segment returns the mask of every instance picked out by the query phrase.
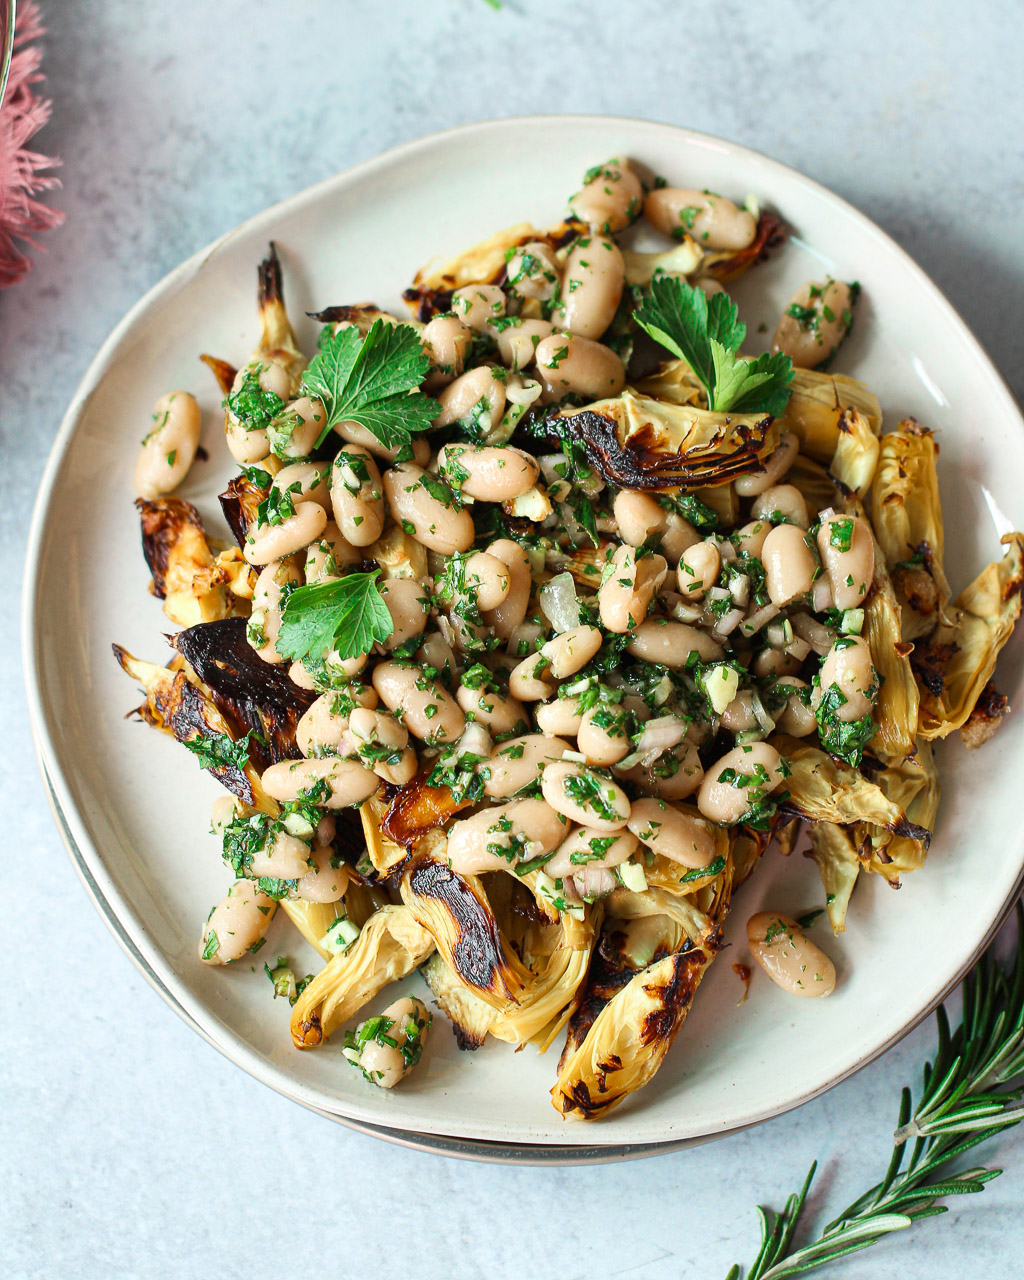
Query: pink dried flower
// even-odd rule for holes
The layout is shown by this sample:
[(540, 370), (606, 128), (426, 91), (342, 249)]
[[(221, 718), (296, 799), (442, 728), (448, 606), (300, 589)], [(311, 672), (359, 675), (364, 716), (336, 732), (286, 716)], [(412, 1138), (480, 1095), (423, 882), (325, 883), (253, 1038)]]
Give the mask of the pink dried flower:
[(0, 107), (0, 289), (22, 279), (32, 264), (16, 241), (39, 248), (35, 234), (59, 225), (64, 219), (63, 213), (51, 209), (36, 198), (43, 191), (60, 185), (57, 178), (43, 172), (57, 165), (59, 161), (25, 149), (26, 144), (49, 119), (52, 105), (49, 100), (39, 98), (33, 90), (44, 78), (40, 71), (41, 49), (29, 43), (45, 34), (37, 4), (30, 2), (20, 6), (15, 27), (15, 43), (7, 89)]

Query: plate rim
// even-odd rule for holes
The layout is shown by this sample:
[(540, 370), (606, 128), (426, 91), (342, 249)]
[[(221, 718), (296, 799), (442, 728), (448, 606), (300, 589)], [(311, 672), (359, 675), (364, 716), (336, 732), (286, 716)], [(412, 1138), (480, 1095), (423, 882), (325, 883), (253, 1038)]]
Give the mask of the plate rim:
[[(1018, 431), (1024, 434), (1024, 417), (1004, 377), (967, 324), (925, 270), (878, 225), (831, 189), (775, 158), (731, 140), (681, 126), (636, 117), (577, 113), (525, 115), (478, 121), (427, 134), (388, 149), (325, 178), (256, 213), (194, 253), (156, 282), (122, 317), (99, 348), (70, 400), (43, 470), (30, 521), (22, 594), (21, 636), (30, 727), (36, 754), (66, 848), (91, 900), (133, 962), (179, 1014), (211, 1044), (250, 1075), (310, 1109), (350, 1126), (398, 1142), (409, 1136), (335, 1110), (325, 1110), (303, 1095), (310, 1089), (296, 1081), (292, 1090), (273, 1084), (270, 1065), (241, 1061), (234, 1041), (242, 1039), (229, 1030), (218, 1040), (203, 1030), (154, 973), (134, 959), (135, 944), (121, 917), (135, 915), (105, 874), (104, 857), (80, 819), (82, 833), (74, 837), (70, 819), (79, 816), (47, 726), (37, 642), (38, 583), (46, 520), (54, 487), (82, 416), (102, 381), (113, 355), (139, 319), (164, 297), (173, 295), (233, 238), (320, 199), (334, 185), (344, 185), (455, 137), (543, 124), (659, 131), (681, 141), (726, 148), (738, 161), (755, 161), (778, 169), (787, 181), (829, 202), (857, 224), (864, 233), (898, 258), (951, 323), (959, 347), (988, 379)], [(990, 927), (959, 970), (935, 998), (882, 1044), (860, 1054), (850, 1066), (786, 1103), (765, 1105), (743, 1125), (679, 1139), (592, 1144), (615, 1160), (626, 1146), (644, 1155), (689, 1146), (747, 1128), (797, 1108), (833, 1088), (900, 1041), (948, 996), (987, 946), (1024, 884), (1024, 861), (1013, 886)], [(524, 1137), (515, 1149), (544, 1148), (561, 1153), (586, 1152), (589, 1144), (533, 1142)], [(414, 1136), (465, 1144), (483, 1141), (432, 1132)], [(63, 836), (65, 822), (71, 842)]]

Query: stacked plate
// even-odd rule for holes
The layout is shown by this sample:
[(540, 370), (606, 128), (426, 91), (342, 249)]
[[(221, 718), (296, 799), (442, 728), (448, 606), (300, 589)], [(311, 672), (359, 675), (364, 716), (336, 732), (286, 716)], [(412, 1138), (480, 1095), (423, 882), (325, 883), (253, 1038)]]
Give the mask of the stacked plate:
[[(378, 1091), (348, 1067), (335, 1046), (300, 1054), (289, 1043), (286, 1006), (274, 1003), (261, 966), (208, 969), (195, 956), (200, 925), (228, 879), (206, 821), (218, 785), (171, 741), (124, 719), (134, 694), (109, 653), (114, 640), (149, 660), (164, 661), (166, 620), (147, 591), (131, 485), (137, 446), (158, 395), (178, 386), (197, 393), (209, 423), (216, 422), (221, 395), (197, 357), (204, 351), (241, 364), (256, 342), (255, 267), (273, 238), (284, 261), (286, 298), (304, 350), (314, 350), (316, 328), (303, 314), (329, 305), (370, 300), (399, 312), (401, 290), (426, 259), (451, 255), (513, 222), (555, 223), (587, 167), (614, 155), (630, 155), (675, 184), (718, 190), (741, 200), (750, 192), (778, 211), (795, 233), (789, 244), (732, 289), (756, 350), (797, 284), (830, 273), (864, 287), (857, 323), (838, 364), (879, 393), (889, 426), (908, 414), (941, 431), (948, 577), (962, 584), (993, 556), (1000, 533), (1024, 523), (1024, 424), (1005, 386), (969, 332), (931, 283), (884, 233), (820, 186), (772, 161), (729, 143), (666, 126), (607, 118), (550, 117), (479, 124), (411, 144), (336, 177), (256, 217), (177, 269), (134, 308), (101, 349), (67, 413), (43, 481), (31, 534), (24, 618), (30, 704), (36, 742), (61, 832), (89, 894), (132, 960), (195, 1030), (258, 1079), (320, 1113), (389, 1140), (480, 1159), (581, 1162), (648, 1154), (708, 1139), (780, 1113), (824, 1091), (892, 1044), (934, 1006), (977, 956), (1021, 882), (1023, 859), (1014, 764), (1024, 741), (1024, 722), (1014, 716), (1000, 731), (1000, 746), (972, 755), (953, 745), (938, 752), (945, 797), (928, 865), (895, 894), (876, 878), (863, 877), (841, 940), (820, 939), (837, 961), (841, 985), (829, 1001), (796, 1001), (760, 982), (747, 1002), (730, 961), (743, 959), (743, 921), (763, 905), (798, 914), (822, 900), (815, 867), (800, 856), (766, 862), (742, 891), (725, 933), (736, 946), (713, 966), (669, 1061), (649, 1087), (596, 1127), (564, 1123), (549, 1103), (554, 1058), (490, 1043), (474, 1054), (459, 1053), (439, 1015), (423, 1063), (399, 1091)], [(219, 533), (218, 494), (231, 470), (225, 449), (206, 432), (210, 460), (196, 464), (182, 493)], [(273, 924), (266, 951), (288, 952), (301, 972), (318, 967), (315, 956), (280, 921)], [(1002, 665), (1012, 701), (1020, 684), (1019, 644)]]

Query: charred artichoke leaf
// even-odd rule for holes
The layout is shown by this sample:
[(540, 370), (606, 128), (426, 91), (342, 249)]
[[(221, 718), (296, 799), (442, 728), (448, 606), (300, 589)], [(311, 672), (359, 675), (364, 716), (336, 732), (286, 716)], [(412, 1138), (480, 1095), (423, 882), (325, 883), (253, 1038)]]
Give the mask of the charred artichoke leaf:
[(212, 372), (223, 395), (227, 396), (231, 391), (237, 372), (237, 368), (228, 362), (205, 353), (200, 355), (200, 359)]
[(327, 931), (336, 919), (347, 914), (346, 904), (342, 901), (331, 903), (318, 903), (296, 898), (282, 898), (279, 904), (291, 921), (309, 944), (316, 950), (323, 960), (329, 961), (333, 954), (320, 943)]
[(439, 953), (454, 975), (480, 998), (502, 1013), (517, 1002), (529, 979), (529, 972), (508, 946), (478, 876), (461, 876), (445, 862), (424, 855), (416, 858), (400, 880), (401, 897), (420, 925), (430, 933)]
[(559, 942), (546, 958), (540, 958), (532, 969), (515, 1006), (500, 1014), (490, 1028), (491, 1034), (501, 1040), (518, 1045), (536, 1041), (543, 1053), (575, 1010), (579, 990), (587, 976), (594, 942), (594, 927), (588, 915), (582, 922), (563, 914), (557, 927), (561, 935)]
[(1007, 549), (1002, 559), (989, 564), (954, 601), (959, 624), (940, 623), (928, 645), (941, 650), (944, 645), (956, 646), (942, 670), (942, 688), (939, 694), (924, 686), (921, 692), (920, 735), (926, 739), (943, 738), (965, 725), (993, 673), (998, 656), (1010, 637), (1021, 611), (1021, 590), (1024, 583), (1024, 534), (1013, 531), (1000, 540)]
[(434, 267), (425, 267), (416, 273), (413, 286), (435, 289), (453, 289), (476, 283), (491, 283), (504, 272), (506, 260), (505, 256), (508, 250), (537, 237), (538, 233), (531, 223), (524, 221), (500, 231), (470, 247), (454, 257)]
[(862, 383), (844, 375), (797, 368), (790, 386), (790, 400), (784, 413), (778, 421), (780, 430), (793, 432), (800, 439), (800, 452), (827, 466), (832, 463), (840, 438), (839, 422), (847, 410), (855, 408), (866, 421), (871, 432), (877, 436), (881, 430), (882, 415), (878, 398)]
[(553, 1106), (566, 1118), (595, 1119), (605, 1115), (632, 1093), (646, 1085), (655, 1075), (684, 1022), (699, 983), (721, 945), (720, 928), (706, 916), (697, 942), (687, 937), (679, 950), (660, 958), (634, 975), (604, 1003), (580, 1044), (563, 1059), (552, 1093)]
[(827, 508), (838, 506), (844, 498), (835, 482), (823, 465), (801, 453), (797, 456), (785, 477), (785, 482), (797, 488), (805, 499), (809, 512), (818, 512)]
[(454, 1035), (459, 1048), (465, 1051), (472, 1051), (481, 1047), (492, 1024), (499, 1015), (497, 1010), (474, 993), (448, 966), (436, 950), (421, 968), (421, 973), (434, 995), (436, 1002), (452, 1023)]
[(260, 264), (258, 270), (258, 305), (261, 327), (259, 344), (255, 354), (282, 364), (292, 378), (293, 388), (297, 389), (299, 376), (307, 361), (299, 350), (285, 304), (281, 265), (275, 244), (271, 241), (267, 257)]
[(877, 433), (877, 424), (873, 426), (867, 417), (854, 406), (849, 406), (841, 414), (836, 424), (838, 436), (836, 447), (829, 469), (830, 474), (848, 491), (863, 499), (871, 486), (876, 469), (880, 451), (880, 445)]
[(381, 875), (388, 875), (408, 857), (408, 850), (385, 835), (382, 826), (391, 804), (379, 790), (360, 806), (359, 813), (365, 840), (365, 847), (371, 863), (375, 870)]
[(943, 565), (944, 531), (937, 472), (938, 446), (932, 432), (912, 419), (904, 419), (896, 430), (883, 435), (872, 490), (872, 523), (902, 607), (903, 638), (909, 640), (931, 633), (940, 621), (952, 619), (949, 604), (952, 595)]
[[(259, 505), (268, 497), (269, 487), (260, 487), (245, 474), (239, 474), (232, 478), (225, 491), (218, 498), (225, 519), (239, 547), (243, 549), (249, 528), (257, 523)], [(268, 475), (272, 473), (271, 468), (265, 465), (270, 459), (260, 466)]]
[[(733, 881), (732, 888), (737, 888), (749, 878), (767, 848), (771, 838), (771, 832), (762, 832), (749, 828), (734, 828), (731, 833), (729, 842)], [(789, 826), (781, 822), (780, 827)], [(786, 854), (789, 849), (782, 849)]]
[(564, 409), (546, 419), (544, 426), (560, 439), (567, 436), (585, 448), (588, 463), (608, 481), (621, 487), (645, 490), (723, 486), (739, 476), (760, 470), (763, 460), (778, 446), (779, 432), (774, 420), (767, 415), (719, 413), (689, 405), (664, 403), (645, 396), (639, 396), (627, 389), (618, 397), (599, 401), (579, 409)]
[(406, 976), (427, 959), (433, 949), (433, 942), (428, 932), (421, 927), (407, 907), (389, 905), (382, 908), (371, 917), (349, 949), (334, 956), (302, 993), (292, 1011), (290, 1027), (293, 1042), (298, 1049), (316, 1048), (386, 986)]
[(931, 832), (909, 820), (904, 810), (862, 772), (820, 750), (782, 733), (768, 740), (786, 759), (792, 771), (785, 784), (788, 795), (784, 803), (785, 808), (812, 822), (826, 821), (844, 825), (865, 821), (897, 834), (930, 841)]
[[(912, 823), (930, 830), (934, 829), (941, 795), (941, 789), (930, 743), (919, 737), (915, 756), (880, 771), (876, 777), (877, 783), (889, 798), (902, 807)], [(900, 875), (921, 868), (929, 851), (927, 841), (907, 835), (899, 835), (868, 824), (858, 824), (852, 835), (865, 870), (882, 875), (890, 884), (898, 887)]]
[(826, 910), (834, 935), (845, 930), (845, 919), (850, 899), (861, 869), (861, 863), (851, 835), (851, 829), (827, 822), (820, 822), (810, 828), (811, 855), (817, 865), (826, 896)]
[(316, 698), (316, 693), (297, 686), (283, 666), (264, 663), (246, 641), (246, 619), (228, 618), (195, 626), (175, 634), (172, 642), (210, 691), (214, 702), (237, 729), (235, 737), (252, 730), (250, 757), (263, 768), (280, 760), (298, 758), (300, 754), (295, 742), (295, 732), (299, 720)]
[(1010, 709), (1007, 696), (998, 691), (990, 679), (983, 689), (967, 721), (960, 731), (961, 740), (967, 749), (975, 750), (989, 740), (996, 732)]
[[(163, 611), (171, 621), (185, 627), (229, 616), (232, 600), (227, 588), (235, 575), (212, 554), (199, 513), (193, 505), (179, 498), (168, 497), (156, 500), (136, 499), (136, 506), (139, 512), (144, 556), (152, 577), (152, 593), (163, 600)], [(248, 578), (251, 572), (246, 564), (244, 577)]]
[[(112, 645), (114, 655), (124, 671), (140, 683), (146, 694), (146, 701), (136, 712), (151, 726), (166, 732), (180, 742), (192, 741), (200, 737), (225, 736), (233, 741), (240, 735), (221, 713), (207, 691), (196, 683), (185, 670), (174, 671), (136, 658), (121, 646)], [(244, 803), (276, 816), (279, 807), (263, 790), (258, 772), (251, 762), (242, 769), (232, 764), (206, 770)]]
[(405, 857), (409, 849), (416, 847), (427, 833), (446, 827), (460, 810), (466, 807), (467, 801), (457, 801), (448, 786), (435, 787), (427, 784), (428, 772), (422, 772), (406, 784), (394, 795), (380, 821), (381, 848), (379, 853), (385, 864), (377, 867), (378, 871), (390, 870)]

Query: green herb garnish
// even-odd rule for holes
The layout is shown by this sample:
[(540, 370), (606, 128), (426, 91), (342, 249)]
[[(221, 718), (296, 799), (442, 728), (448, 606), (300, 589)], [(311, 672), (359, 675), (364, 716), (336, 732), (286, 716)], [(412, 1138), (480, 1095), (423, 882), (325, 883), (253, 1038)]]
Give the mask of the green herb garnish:
[(791, 360), (783, 354), (763, 355), (749, 361), (737, 355), (746, 334), (746, 326), (738, 320), (737, 307), (725, 293), (713, 294), (710, 299), (700, 290), (675, 277), (663, 276), (653, 279), (649, 292), (633, 316), (646, 332), (669, 351), (687, 361), (706, 390), (710, 409), (721, 412), (766, 413), (777, 417), (787, 408), (793, 371)]
[(302, 375), (302, 392), (321, 399), (328, 417), (317, 441), (319, 446), (338, 422), (351, 420), (368, 429), (386, 449), (398, 448), (410, 444), (412, 434), (429, 429), (439, 409), (436, 402), (418, 390), (430, 367), (416, 330), (406, 324), (390, 325), (376, 319), (364, 339), (354, 327), (335, 332), (328, 326), (320, 334), (319, 351)]
[(287, 598), (275, 647), (281, 655), (299, 660), (309, 657), (318, 659), (333, 649), (342, 660), (368, 653), (374, 645), (387, 639), (394, 631), (394, 623), (377, 585), (379, 570), (350, 574), (334, 582), (300, 586)]

